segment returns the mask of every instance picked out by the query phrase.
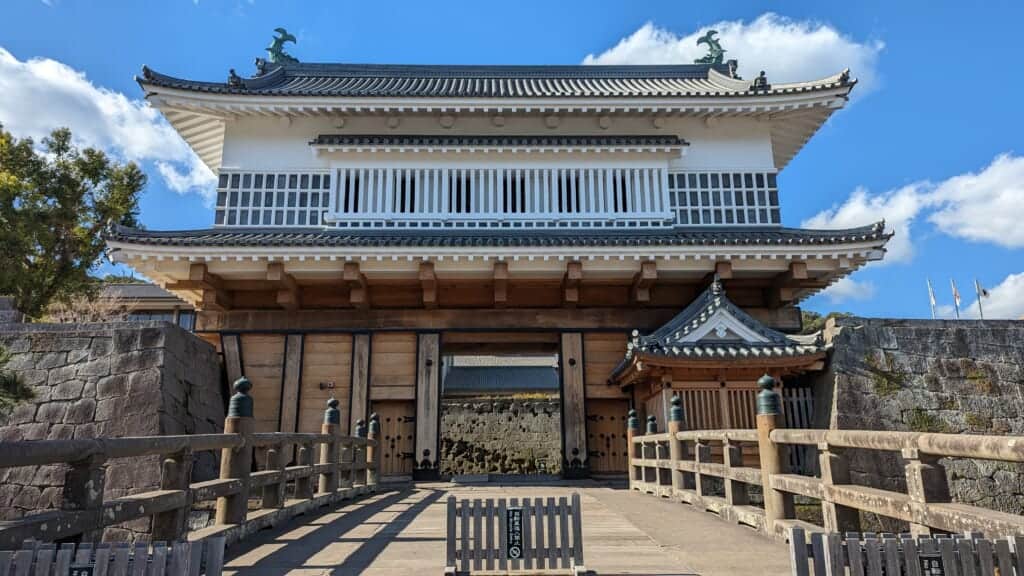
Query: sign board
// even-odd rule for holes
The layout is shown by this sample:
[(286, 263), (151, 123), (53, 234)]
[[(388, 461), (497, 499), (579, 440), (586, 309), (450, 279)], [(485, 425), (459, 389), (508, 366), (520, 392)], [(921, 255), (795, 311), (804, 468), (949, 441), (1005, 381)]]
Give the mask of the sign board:
[(88, 564), (73, 564), (69, 567), (68, 576), (94, 576), (94, 565)]
[(922, 554), (919, 555), (920, 574), (923, 576), (944, 576), (946, 573), (944, 569), (943, 560), (939, 554)]
[(523, 558), (523, 532), (522, 515), (523, 511), (522, 507), (509, 507), (506, 511), (506, 558), (516, 560)]

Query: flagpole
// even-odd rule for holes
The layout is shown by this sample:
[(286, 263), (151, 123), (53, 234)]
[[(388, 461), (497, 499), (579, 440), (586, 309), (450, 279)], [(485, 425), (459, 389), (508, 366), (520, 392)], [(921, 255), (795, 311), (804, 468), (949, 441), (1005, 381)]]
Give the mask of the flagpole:
[(976, 290), (977, 299), (979, 310), (979, 319), (984, 320), (982, 305), (982, 289), (977, 279), (975, 277), (974, 281)]
[(936, 301), (933, 286), (930, 280), (930, 278), (926, 278), (927, 287), (928, 287), (930, 309), (931, 313), (931, 319), (935, 320), (936, 316)]
[(955, 317), (958, 321), (960, 319), (959, 302), (959, 293), (956, 286), (955, 282), (951, 277), (951, 285), (954, 303)]

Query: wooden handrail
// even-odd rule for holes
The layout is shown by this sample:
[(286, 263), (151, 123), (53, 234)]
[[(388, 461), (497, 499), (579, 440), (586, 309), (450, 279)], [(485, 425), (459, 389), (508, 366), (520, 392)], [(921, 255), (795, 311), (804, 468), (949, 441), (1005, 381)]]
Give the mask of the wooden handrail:
[[(61, 509), (36, 513), (14, 521), (0, 522), (0, 549), (15, 548), (26, 539), (49, 541), (79, 536), (86, 540), (98, 538), (105, 527), (140, 518), (152, 517), (154, 540), (198, 539), (223, 534), (230, 544), (264, 526), (272, 525), (313, 509), (377, 490), (377, 462), (376, 450), (379, 425), (376, 414), (371, 416), (368, 438), (361, 420), (354, 436), (340, 436), (338, 402), (330, 399), (321, 433), (253, 433), (253, 402), (248, 392), (252, 385), (243, 377), (237, 381), (225, 425), (226, 433), (168, 436), (0, 442), (0, 468), (62, 464), (69, 464)], [(152, 491), (104, 501), (103, 492), (108, 460), (162, 455), (160, 488)], [(220, 479), (189, 483), (192, 460), (198, 452), (220, 451)], [(250, 466), (254, 448), (280, 453), (294, 446), (297, 464), (251, 473)], [(187, 515), (193, 503), (217, 500), (217, 520), (213, 526), (187, 535)], [(264, 506), (274, 510), (251, 513), (248, 500), (256, 487), (264, 490)], [(285, 484), (294, 483), (294, 495), (284, 507)]]
[[(780, 407), (771, 377), (758, 381), (762, 389), (758, 399), (758, 430), (682, 430), (681, 398), (675, 396), (667, 433), (653, 433), (657, 428), (653, 415), (648, 417), (648, 435), (639, 435), (639, 421), (632, 410), (628, 419), (629, 477), (631, 489), (680, 500), (719, 514), (724, 518), (753, 525), (764, 532), (784, 537), (792, 526), (816, 527), (796, 519), (793, 503), (793, 495), (821, 500), (823, 526), (816, 529), (836, 532), (859, 531), (859, 510), (908, 522), (911, 533), (924, 534), (934, 529), (952, 532), (977, 531), (995, 534), (1024, 533), (1024, 517), (951, 501), (946, 473), (939, 461), (943, 458), (966, 458), (1015, 463), (1024, 462), (1024, 438), (1015, 436), (988, 436), (890, 431), (787, 429), (778, 428)], [(899, 492), (853, 483), (844, 449), (897, 452), (903, 460), (907, 492)], [(793, 446), (814, 446), (818, 453), (820, 477), (793, 474), (787, 468), (786, 450)], [(742, 444), (757, 444), (761, 466), (755, 468), (743, 465)], [(765, 505), (761, 509), (747, 503), (746, 486), (761, 485)], [(716, 478), (724, 484), (725, 497), (712, 495), (707, 491), (707, 478)], [(711, 444), (721, 444), (723, 462), (711, 462)]]

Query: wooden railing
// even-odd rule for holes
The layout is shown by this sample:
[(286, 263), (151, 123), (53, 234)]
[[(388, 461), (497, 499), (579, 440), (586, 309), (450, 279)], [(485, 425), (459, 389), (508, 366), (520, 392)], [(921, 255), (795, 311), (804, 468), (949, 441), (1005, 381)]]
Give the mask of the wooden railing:
[[(33, 539), (48, 542), (71, 539), (98, 541), (105, 527), (152, 516), (151, 537), (153, 541), (199, 540), (222, 534), (229, 545), (252, 533), (318, 507), (374, 491), (377, 485), (377, 435), (380, 427), (375, 415), (371, 416), (368, 438), (361, 420), (354, 436), (340, 436), (340, 414), (337, 400), (329, 400), (321, 433), (254, 433), (251, 383), (242, 377), (235, 384), (223, 434), (6, 442), (0, 443), (0, 468), (61, 464), (68, 464), (60, 509), (32, 514), (17, 520), (0, 522), (0, 549), (18, 548), (24, 540)], [(104, 501), (105, 463), (111, 459), (159, 456), (161, 460), (159, 489)], [(196, 483), (190, 482), (193, 456), (200, 452), (220, 450), (220, 478)], [(188, 515), (195, 505), (216, 500), (214, 525), (188, 533)], [(254, 448), (261, 448), (266, 456), (266, 469), (253, 472)], [(294, 450), (295, 464), (290, 466), (285, 456)]]
[[(1024, 516), (952, 502), (941, 458), (964, 458), (1016, 463), (1024, 462), (1024, 438), (1009, 436), (988, 436), (906, 432), (789, 429), (777, 428), (783, 419), (773, 378), (761, 378), (756, 430), (683, 431), (681, 398), (674, 397), (667, 433), (658, 433), (654, 416), (648, 416), (647, 434), (640, 435), (636, 413), (631, 411), (628, 426), (630, 457), (629, 481), (632, 489), (682, 501), (785, 539), (794, 526), (809, 531), (858, 531), (861, 511), (906, 522), (911, 533), (920, 535), (935, 532), (979, 532), (993, 536), (1024, 533)], [(849, 472), (849, 456), (843, 450), (898, 452), (904, 461), (906, 493), (855, 484)], [(820, 472), (817, 477), (790, 473), (788, 451), (803, 445), (817, 448)], [(820, 501), (822, 526), (796, 518), (794, 499), (797, 495)], [(763, 506), (751, 505), (748, 487), (757, 486), (762, 495)], [(710, 482), (723, 485), (711, 495)]]

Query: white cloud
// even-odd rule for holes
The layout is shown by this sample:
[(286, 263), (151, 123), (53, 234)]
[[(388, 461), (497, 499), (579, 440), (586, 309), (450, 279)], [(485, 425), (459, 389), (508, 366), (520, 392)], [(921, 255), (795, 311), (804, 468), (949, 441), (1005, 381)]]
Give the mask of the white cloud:
[(871, 299), (876, 294), (876, 288), (874, 284), (868, 281), (859, 282), (854, 280), (849, 277), (845, 277), (830, 286), (820, 294), (825, 297), (832, 303), (836, 303), (850, 301), (862, 301)]
[[(1007, 276), (997, 287), (987, 289), (990, 295), (982, 299), (981, 304), (985, 319), (1017, 319), (1024, 318), (1024, 272)], [(977, 299), (961, 311), (961, 318), (979, 318), (979, 309)], [(965, 295), (968, 290), (973, 292), (973, 286), (966, 289), (960, 288), (961, 295)], [(952, 313), (952, 306), (948, 309)]]
[(887, 253), (883, 263), (908, 262), (913, 259), (914, 249), (911, 238), (911, 227), (914, 220), (918, 215), (931, 201), (927, 193), (922, 191), (926, 184), (913, 184), (902, 188), (877, 195), (871, 195), (866, 189), (857, 188), (844, 203), (821, 212), (802, 222), (802, 227), (822, 229), (851, 228), (885, 220), (887, 230), (896, 233), (887, 245)]
[(1024, 247), (1024, 228), (1019, 220), (1024, 212), (1024, 158), (1005, 154), (997, 157), (989, 166), (977, 173), (969, 173), (950, 178), (935, 188), (931, 195), (941, 207), (928, 217), (944, 233), (974, 241), (989, 242), (1011, 248)]
[(821, 212), (802, 222), (803, 227), (828, 229), (855, 227), (885, 219), (888, 230), (896, 233), (887, 246), (887, 254), (882, 263), (902, 263), (912, 261), (914, 254), (912, 230), (920, 217), (926, 218), (945, 234), (979, 242), (988, 242), (1010, 248), (1024, 248), (1024, 226), (1019, 225), (1020, 215), (1024, 213), (1024, 157), (1002, 154), (981, 171), (954, 176), (937, 184), (924, 181), (875, 195), (862, 188), (855, 189), (846, 201)]
[(764, 69), (771, 82), (786, 82), (812, 80), (828, 76), (847, 68), (860, 80), (860, 87), (852, 93), (858, 98), (878, 87), (877, 60), (885, 44), (878, 40), (859, 42), (843, 34), (829, 24), (806, 20), (794, 20), (772, 13), (766, 13), (749, 23), (739, 20), (718, 22), (701, 28), (683, 37), (649, 22), (611, 48), (598, 55), (588, 54), (584, 60), (584, 64), (676, 64), (689, 63), (706, 54), (706, 48), (695, 41), (709, 29), (717, 30), (727, 59), (734, 58), (739, 61), (741, 75), (751, 79)]
[(212, 197), (215, 179), (211, 171), (201, 163), (188, 146), (158, 112), (143, 101), (130, 99), (118, 92), (94, 85), (84, 74), (58, 61), (40, 58), (20, 61), (4, 48), (0, 48), (0, 122), (15, 135), (40, 140), (56, 127), (69, 127), (78, 143), (103, 149), (126, 160), (154, 162), (170, 187), (177, 192), (195, 191), (208, 198)]

